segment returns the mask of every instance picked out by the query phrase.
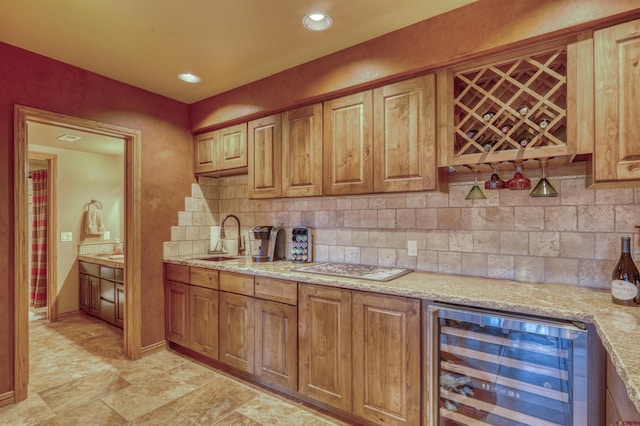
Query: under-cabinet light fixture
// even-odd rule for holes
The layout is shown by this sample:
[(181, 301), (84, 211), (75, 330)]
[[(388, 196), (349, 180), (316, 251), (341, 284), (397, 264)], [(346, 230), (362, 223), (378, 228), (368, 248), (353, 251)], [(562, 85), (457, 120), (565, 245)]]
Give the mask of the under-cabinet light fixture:
[(303, 19), (303, 24), (306, 29), (313, 31), (322, 31), (327, 29), (332, 26), (332, 20), (330, 16), (326, 14), (317, 12), (313, 12), (306, 15)]

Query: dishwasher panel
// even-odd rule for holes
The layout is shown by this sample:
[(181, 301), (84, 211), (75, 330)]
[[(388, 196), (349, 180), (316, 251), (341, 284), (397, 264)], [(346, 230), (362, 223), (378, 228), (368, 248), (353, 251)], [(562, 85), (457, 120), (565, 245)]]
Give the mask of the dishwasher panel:
[(431, 424), (448, 425), (582, 425), (595, 424), (588, 411), (587, 373), (588, 369), (588, 333), (584, 325), (573, 323), (437, 304), (432, 304), (428, 309), (430, 399), (427, 403)]

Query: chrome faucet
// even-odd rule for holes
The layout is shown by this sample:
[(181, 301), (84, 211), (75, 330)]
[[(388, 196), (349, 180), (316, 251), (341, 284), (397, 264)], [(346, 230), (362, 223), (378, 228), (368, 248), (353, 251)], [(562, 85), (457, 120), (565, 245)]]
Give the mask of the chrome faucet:
[(223, 239), (225, 238), (225, 223), (229, 218), (233, 218), (237, 221), (238, 227), (238, 250), (237, 255), (241, 256), (245, 254), (245, 248), (241, 236), (241, 226), (239, 218), (236, 216), (231, 214), (226, 216), (223, 220), (221, 224), (220, 238)]

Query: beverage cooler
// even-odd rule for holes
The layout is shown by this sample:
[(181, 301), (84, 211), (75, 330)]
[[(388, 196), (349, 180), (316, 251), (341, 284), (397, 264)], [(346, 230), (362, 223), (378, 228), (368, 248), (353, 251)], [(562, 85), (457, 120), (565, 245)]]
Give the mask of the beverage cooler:
[(452, 425), (602, 425), (603, 420), (602, 372), (604, 368), (602, 348), (595, 332), (586, 328), (584, 324), (566, 322), (437, 304), (427, 307), (426, 319), (428, 330), (427, 350), (430, 356), (426, 380), (430, 390), (427, 395), (425, 424)]

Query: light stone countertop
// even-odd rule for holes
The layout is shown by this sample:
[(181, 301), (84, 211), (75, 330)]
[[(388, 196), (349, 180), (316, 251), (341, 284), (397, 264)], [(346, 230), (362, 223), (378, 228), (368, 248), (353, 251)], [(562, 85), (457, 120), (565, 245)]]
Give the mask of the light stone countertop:
[(125, 269), (125, 263), (124, 258), (120, 258), (112, 259), (108, 257), (115, 254), (101, 254), (99, 255), (87, 254), (84, 255), (78, 255), (78, 260), (110, 267), (122, 269)]
[(609, 291), (569, 285), (527, 283), (518, 281), (422, 272), (414, 272), (386, 282), (346, 278), (291, 271), (291, 269), (302, 265), (288, 261), (256, 263), (248, 257), (219, 262), (213, 262), (195, 259), (202, 256), (177, 256), (164, 258), (164, 262), (282, 279), (294, 281), (388, 294), (511, 312), (592, 323), (595, 328), (621, 379), (625, 382), (629, 398), (640, 412), (640, 308), (619, 306), (612, 303)]

